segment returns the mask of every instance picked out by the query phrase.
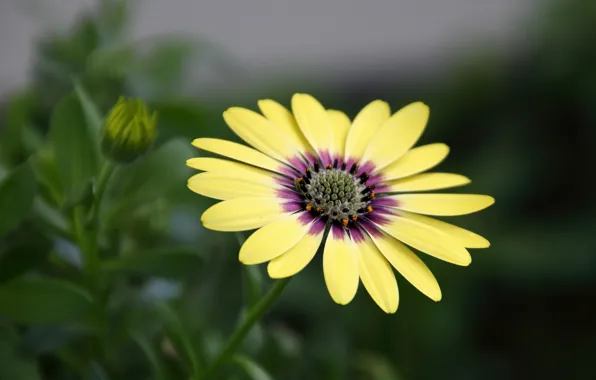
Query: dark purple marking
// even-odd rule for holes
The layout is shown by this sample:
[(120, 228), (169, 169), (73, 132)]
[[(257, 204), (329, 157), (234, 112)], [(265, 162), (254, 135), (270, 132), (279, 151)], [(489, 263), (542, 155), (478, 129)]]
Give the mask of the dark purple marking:
[(383, 197), (379, 198), (375, 198), (371, 203), (371, 206), (375, 209), (378, 207), (396, 207), (400, 204), (399, 203), (396, 199), (389, 197)]
[(339, 240), (343, 239), (346, 234), (345, 230), (344, 229), (341, 225), (334, 223), (331, 227), (332, 236), (335, 240)]
[(291, 213), (303, 210), (304, 206), (303, 206), (302, 202), (286, 202), (281, 204), (282, 208), (284, 212), (291, 212)]
[(397, 209), (391, 208), (382, 207), (378, 207), (372, 212), (382, 215), (397, 215)]
[(370, 235), (377, 238), (383, 236), (383, 232), (371, 221), (366, 218), (362, 218), (360, 222), (360, 226), (366, 230)]
[(278, 172), (284, 175), (294, 178), (298, 176), (298, 174), (294, 169), (287, 166), (281, 166), (278, 170)]
[(319, 152), (319, 156), (321, 160), (323, 167), (325, 167), (329, 164), (333, 164), (332, 159), (328, 150), (323, 150)]
[(365, 240), (365, 236), (362, 230), (357, 226), (352, 226), (354, 227), (350, 227), (349, 231), (353, 241), (357, 243), (363, 242)]
[(376, 184), (375, 188), (375, 192), (377, 193), (381, 193), (390, 191), (390, 186), (386, 184)]
[(371, 161), (367, 161), (367, 162), (359, 166), (357, 173), (357, 176), (359, 176), (363, 173), (365, 173), (369, 174), (373, 172), (375, 168), (375, 166), (373, 162)]
[(310, 223), (317, 218), (315, 216), (309, 212), (305, 211), (299, 216), (298, 221), (303, 225), (311, 224)]
[(384, 175), (383, 177), (382, 173), (376, 173), (372, 175), (370, 175), (368, 182), (369, 185), (376, 184), (383, 181), (384, 179)]
[(290, 189), (285, 188), (283, 189), (277, 189), (276, 191), (276, 195), (281, 198), (288, 199), (298, 202), (302, 201), (303, 200), (301, 196), (295, 191)]
[(274, 179), (278, 184), (292, 188), (296, 187), (295, 186), (294, 180), (286, 177), (278, 177)]
[(350, 157), (345, 161), (346, 165), (346, 169), (348, 172), (351, 168), (353, 164), (357, 164), (358, 162), (358, 160), (356, 158)]
[(367, 214), (366, 217), (372, 222), (378, 225), (386, 225), (390, 223), (390, 220), (384, 216), (382, 215), (385, 214), (392, 214), (391, 212), (387, 212), (385, 208), (381, 208), (377, 210), (375, 210), (371, 213)]
[(323, 222), (320, 218), (316, 218), (318, 219), (315, 219), (308, 232), (308, 234), (313, 235), (317, 235), (323, 232), (325, 228), (325, 222)]

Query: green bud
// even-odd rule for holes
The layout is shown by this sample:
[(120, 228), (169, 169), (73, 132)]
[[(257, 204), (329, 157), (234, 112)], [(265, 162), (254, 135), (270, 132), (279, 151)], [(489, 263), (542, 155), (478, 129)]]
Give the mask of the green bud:
[(120, 97), (118, 101), (110, 111), (106, 119), (102, 141), (102, 148), (105, 155), (115, 162), (123, 164), (131, 162), (144, 154), (149, 150), (155, 139), (157, 134), (156, 125), (157, 114), (155, 112), (150, 115), (145, 104), (139, 99), (127, 99)]

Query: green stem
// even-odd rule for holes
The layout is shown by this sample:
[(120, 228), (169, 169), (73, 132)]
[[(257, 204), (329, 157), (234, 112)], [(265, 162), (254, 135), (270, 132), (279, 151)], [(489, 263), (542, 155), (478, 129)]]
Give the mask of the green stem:
[(224, 348), (199, 379), (202, 380), (211, 379), (216, 372), (225, 362), (229, 360), (254, 325), (263, 315), (281, 294), (284, 288), (289, 281), (291, 277), (278, 280), (268, 292), (254, 307), (250, 309), (248, 313), (238, 326), (226, 344)]
[(111, 161), (107, 161), (103, 166), (97, 181), (95, 189), (94, 201), (90, 215), (89, 221), (93, 222), (97, 215), (106, 189), (109, 181), (115, 169), (115, 165)]
[(73, 235), (75, 236), (81, 250), (83, 261), (83, 268), (85, 275), (89, 282), (90, 287), (95, 291), (97, 277), (100, 265), (95, 235), (95, 231), (89, 231), (86, 225), (84, 216), (85, 216), (84, 208), (81, 206), (76, 206), (73, 212), (72, 218), (73, 230)]

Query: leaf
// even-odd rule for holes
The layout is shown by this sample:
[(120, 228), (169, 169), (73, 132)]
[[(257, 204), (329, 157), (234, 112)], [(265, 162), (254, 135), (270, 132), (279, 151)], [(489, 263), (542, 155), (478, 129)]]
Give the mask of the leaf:
[(89, 311), (92, 301), (91, 296), (84, 290), (70, 283), (58, 280), (41, 278), (26, 277), (17, 279), (0, 286), (0, 315), (8, 317), (18, 322), (30, 324), (50, 324), (73, 320), (82, 316)]
[(36, 356), (49, 353), (54, 352), (70, 345), (74, 342), (79, 341), (90, 333), (87, 327), (80, 325), (73, 325), (68, 325), (32, 326), (22, 335), (19, 348), (23, 352), (31, 356)]
[(138, 332), (130, 332), (130, 334), (133, 339), (139, 346), (144, 353), (147, 359), (151, 365), (153, 372), (153, 380), (161, 380), (166, 379), (164, 365), (161, 361), (160, 357), (151, 343), (142, 333)]
[(96, 131), (87, 121), (85, 114), (76, 94), (72, 93), (63, 98), (55, 107), (51, 118), (49, 136), (54, 149), (58, 172), (63, 186), (66, 192), (66, 203), (77, 203), (83, 195), (91, 179), (97, 172), (99, 162), (99, 152), (98, 135)]
[(188, 178), (192, 171), (184, 164), (193, 154), (190, 143), (185, 139), (170, 140), (153, 152), (134, 163), (116, 172), (107, 191), (112, 199), (118, 199), (118, 202), (111, 211), (118, 216), (122, 216), (137, 207), (156, 200), (161, 197), (167, 197), (169, 192), (175, 189), (184, 189)]
[(90, 131), (92, 135), (98, 136), (100, 134), (102, 126), (102, 120), (101, 113), (98, 108), (89, 95), (83, 87), (79, 81), (74, 81), (74, 89), (80, 103), (84, 116)]
[(22, 228), (5, 240), (5, 244), (0, 247), (0, 283), (8, 281), (44, 263), (47, 259), (53, 244), (52, 241), (39, 231), (36, 227), (27, 225), (27, 228)]
[(259, 364), (255, 362), (251, 359), (245, 356), (241, 355), (235, 355), (233, 358), (233, 362), (237, 364), (251, 379), (256, 380), (274, 380), (269, 373), (263, 368)]
[(0, 238), (4, 236), (10, 230), (18, 226), (25, 217), (30, 209), (37, 191), (37, 185), (33, 171), (30, 164), (27, 162), (22, 164), (9, 173), (0, 183), (0, 210), (2, 210), (2, 216), (0, 219)]
[(0, 362), (2, 365), (0, 368), (0, 380), (12, 380), (16, 379), (21, 380), (40, 380), (36, 361), (32, 359), (24, 357), (17, 348), (16, 345), (19, 339), (17, 333), (11, 328), (0, 326)]
[(116, 260), (108, 261), (103, 264), (103, 270), (109, 272), (119, 272), (137, 274), (141, 274), (158, 277), (173, 278), (189, 277), (197, 273), (199, 267), (202, 261), (201, 257), (195, 249), (179, 247), (173, 248), (166, 248), (143, 251)]
[(201, 105), (196, 102), (189, 100), (161, 100), (149, 103), (149, 109), (157, 112), (158, 116), (160, 132), (158, 138), (164, 141), (173, 137), (184, 137), (190, 139), (194, 138), (202, 132), (201, 127), (205, 125), (209, 115), (207, 111)]

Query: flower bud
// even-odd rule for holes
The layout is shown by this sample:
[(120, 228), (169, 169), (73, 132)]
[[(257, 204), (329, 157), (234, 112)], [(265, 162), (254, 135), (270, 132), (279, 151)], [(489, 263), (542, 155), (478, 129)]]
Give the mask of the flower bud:
[(148, 151), (157, 135), (156, 125), (157, 113), (149, 114), (146, 105), (139, 99), (127, 99), (120, 97), (118, 101), (111, 110), (106, 118), (104, 132), (102, 140), (102, 149), (105, 155), (112, 160), (121, 164), (130, 163)]

